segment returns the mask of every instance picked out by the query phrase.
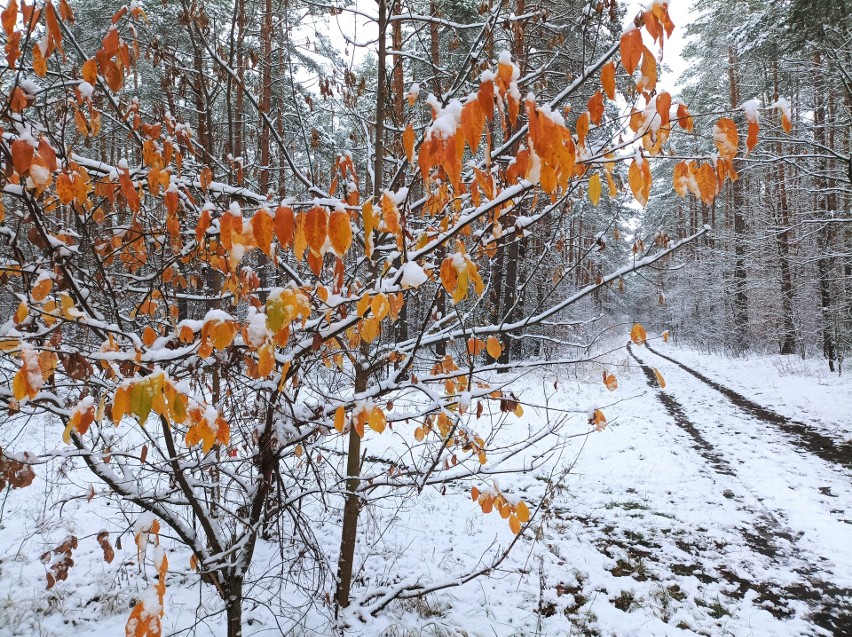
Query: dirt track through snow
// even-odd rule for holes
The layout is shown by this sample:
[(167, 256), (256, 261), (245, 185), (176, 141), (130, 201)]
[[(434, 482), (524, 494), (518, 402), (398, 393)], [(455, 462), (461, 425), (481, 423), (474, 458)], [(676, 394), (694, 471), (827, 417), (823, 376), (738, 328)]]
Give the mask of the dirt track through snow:
[[(800, 541), (806, 532), (794, 530), (789, 522), (790, 508), (767, 504), (764, 490), (732, 467), (737, 460), (730, 445), (721, 449), (708, 441), (719, 439), (701, 418), (712, 419), (719, 409), (732, 407), (747, 416), (740, 420), (746, 427), (753, 418), (784, 432), (783, 440), (752, 435), (758, 446), (769, 448), (779, 444), (789, 444), (820, 459), (815, 465), (831, 463), (817, 474), (822, 481), (834, 481), (842, 473), (849, 488), (850, 446), (836, 444), (834, 440), (811, 429), (805, 424), (780, 415), (752, 401), (669, 356), (647, 347), (648, 351), (689, 374), (714, 393), (723, 395), (724, 401), (706, 401), (694, 384), (682, 383), (683, 375), (677, 376), (667, 390), (661, 390), (654, 369), (628, 344), (628, 353), (640, 366), (650, 387), (656, 390), (657, 397), (676, 424), (690, 435), (695, 449), (717, 473), (732, 477), (749, 496), (740, 508), (753, 514), (753, 527), (739, 529), (751, 549), (769, 558), (776, 568), (794, 571), (802, 581), (781, 587), (770, 581), (751, 581), (733, 573), (729, 573), (729, 582), (759, 591), (761, 596), (781, 610), (786, 599), (794, 598), (807, 602), (811, 609), (809, 619), (817, 626), (836, 636), (852, 634), (852, 590), (847, 583), (834, 583), (831, 562), (839, 556), (811, 534), (807, 543)], [(785, 454), (769, 452), (768, 456), (777, 455), (777, 470), (783, 481), (792, 482), (783, 472), (795, 473), (795, 467), (782, 467)], [(830, 486), (820, 486), (818, 492), (835, 498)], [(685, 405), (697, 404), (709, 408), (702, 414)], [(826, 511), (834, 522), (851, 523), (848, 519), (836, 520), (836, 510)], [(690, 397), (682, 403), (672, 394), (688, 392)], [(740, 456), (739, 467), (744, 467), (748, 460)], [(664, 368), (666, 377), (674, 370)], [(742, 444), (750, 445), (735, 434)]]
[(840, 443), (831, 438), (816, 431), (808, 425), (780, 415), (773, 411), (750, 400), (741, 394), (710, 379), (704, 375), (682, 363), (648, 346), (649, 351), (677, 366), (725, 396), (735, 405), (744, 411), (761, 420), (775, 425), (796, 441), (796, 445), (827, 461), (836, 463), (847, 468), (852, 468), (852, 443)]

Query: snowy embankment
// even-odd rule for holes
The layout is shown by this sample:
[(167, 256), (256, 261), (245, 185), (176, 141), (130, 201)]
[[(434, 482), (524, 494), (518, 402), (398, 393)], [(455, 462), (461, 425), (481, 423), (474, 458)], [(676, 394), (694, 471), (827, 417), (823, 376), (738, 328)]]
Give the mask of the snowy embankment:
[[(590, 430), (583, 413), (590, 405), (601, 408), (609, 422), (603, 431), (572, 439), (554, 462), (526, 473), (498, 476), (500, 490), (530, 504), (535, 516), (525, 536), (491, 576), (390, 607), (377, 618), (352, 624), (351, 634), (378, 635), (738, 635), (841, 635), (852, 618), (852, 556), (847, 549), (852, 530), (852, 491), (849, 462), (828, 460), (813, 453), (801, 439), (746, 411), (680, 367), (642, 347), (632, 347), (637, 359), (666, 378), (665, 390), (623, 348), (596, 364), (524, 375), (513, 389), (525, 404), (522, 418), (511, 417), (504, 435), (522, 437), (547, 419), (568, 413), (565, 437)], [(110, 500), (98, 484), (90, 501), (86, 474), (68, 469), (66, 479), (40, 468), (31, 488), (3, 493), (0, 526), (0, 635), (88, 636), (121, 635), (133, 598), (147, 587), (131, 534), (137, 513)], [(474, 568), (515, 537), (495, 512), (485, 516), (467, 494), (470, 487), (488, 488), (488, 481), (474, 480), (442, 490), (426, 488), (417, 499), (376, 507), (364, 518), (369, 540), (359, 548), (362, 587), (406, 578), (439, 581)], [(654, 348), (788, 418), (812, 425), (842, 448), (852, 430), (849, 380), (823, 374), (807, 363), (774, 364), (769, 357), (733, 361), (660, 344)], [(163, 536), (171, 567), (165, 601), (164, 634), (172, 634), (198, 623), (196, 635), (224, 635), (216, 599), (189, 569), (189, 557)], [(67, 579), (45, 591), (46, 566), (38, 559), (71, 534), (80, 540)], [(260, 605), (247, 609), (245, 635), (275, 635), (283, 630)], [(94, 537), (103, 529), (124, 542), (109, 565)], [(323, 617), (313, 615), (294, 634), (323, 634)], [(603, 368), (617, 376), (619, 388), (610, 394), (600, 380)], [(542, 502), (547, 483), (557, 477), (552, 497)], [(59, 434), (50, 428), (44, 438), (59, 444)], [(339, 539), (331, 525), (328, 542), (332, 548)], [(384, 443), (375, 439), (366, 446), (376, 453)], [(146, 577), (155, 577), (149, 562)]]

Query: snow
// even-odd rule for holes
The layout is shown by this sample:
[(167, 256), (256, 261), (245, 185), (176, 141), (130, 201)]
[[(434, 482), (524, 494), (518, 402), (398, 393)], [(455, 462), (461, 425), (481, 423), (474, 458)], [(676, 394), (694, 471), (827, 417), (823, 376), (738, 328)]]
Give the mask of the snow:
[(37, 185), (43, 185), (47, 183), (50, 177), (50, 171), (46, 168), (37, 164), (32, 164), (29, 169), (28, 185), (32, 184)]
[[(370, 637), (435, 632), (483, 637), (526, 635), (724, 635), (795, 636), (844, 634), (819, 625), (819, 610), (834, 616), (845, 612), (840, 592), (852, 586), (852, 555), (848, 550), (852, 490), (848, 469), (817, 457), (777, 427), (743, 411), (717, 391), (645, 347), (632, 349), (645, 365), (656, 367), (668, 382), (665, 391), (651, 387), (634, 360), (622, 348), (593, 362), (527, 374), (512, 386), (526, 408), (523, 418), (510, 415), (493, 446), (525, 440), (556, 412), (570, 417), (561, 432), (510, 463), (526, 470), (424, 488), (420, 495), (381, 500), (363, 512), (356, 567), (360, 576), (348, 634)], [(164, 530), (143, 564), (137, 564), (135, 543), (126, 533), (147, 533), (156, 517), (108, 497), (104, 485), (95, 482), (96, 497), (87, 502), (88, 474), (67, 466), (69, 480), (49, 480), (48, 467), (38, 467), (32, 487), (7, 492), (0, 519), (0, 634), (90, 637), (122, 633), (134, 599), (143, 601), (147, 614), (160, 614), (152, 570), (167, 554), (170, 568), (164, 603), (163, 635), (193, 631), (200, 637), (225, 637), (223, 621), (197, 621), (223, 610), (215, 591), (186, 569), (191, 553)], [(652, 347), (785, 416), (799, 419), (840, 443), (852, 437), (850, 380), (820, 371), (822, 362), (764, 355), (734, 360), (655, 341)], [(496, 512), (485, 516), (470, 498), (470, 486), (528, 504), (535, 518), (516, 547), (491, 575), (403, 604), (394, 603), (374, 618), (358, 609), (365, 593), (388, 594), (404, 583), (452, 582), (471, 569), (489, 565), (496, 549), (515, 538)], [(298, 608), (304, 592), (275, 589), (278, 546), (261, 539), (251, 574), (263, 577), (250, 594), (263, 603), (245, 605), (243, 635), (281, 634), (283, 623), (269, 612), (268, 601), (284, 597)], [(71, 534), (81, 538), (68, 579), (44, 591), (44, 569), (37, 557)], [(389, 414), (394, 433), (366, 433), (367, 456), (395, 457), (414, 426), (404, 422), (405, 405), (400, 401)], [(306, 605), (291, 632), (332, 635), (330, 608)], [(339, 542), (339, 522), (331, 519), (313, 529), (333, 562)], [(123, 530), (123, 547), (108, 565), (92, 537), (107, 527), (113, 546)], [(587, 436), (587, 405), (604, 411), (608, 427)], [(677, 401), (694, 432), (677, 423), (662, 401), (664, 397)], [(617, 375), (620, 389), (610, 394), (600, 381), (602, 367)], [(34, 428), (51, 449), (59, 435), (45, 421)], [(459, 402), (474, 413), (479, 389), (460, 393)], [(19, 428), (0, 427), (0, 446), (5, 448)], [(297, 417), (310, 414), (310, 405), (301, 401), (293, 407)], [(530, 460), (541, 452), (548, 461), (533, 468)], [(357, 406), (368, 409), (374, 402), (365, 397)], [(326, 463), (338, 457), (323, 452)], [(375, 481), (388, 477), (377, 469)]]
[(791, 106), (789, 101), (784, 97), (780, 97), (771, 104), (770, 104), (768, 108), (778, 108), (784, 115), (788, 119), (792, 120)]
[(266, 314), (258, 312), (252, 306), (252, 315), (248, 320), (247, 334), (248, 340), (248, 345), (254, 349), (261, 347), (267, 341), (269, 334), (266, 324)]
[(151, 512), (145, 511), (138, 516), (133, 526), (133, 531), (134, 535), (149, 532), (155, 520), (155, 516)]
[(758, 113), (760, 108), (760, 104), (758, 100), (754, 99), (751, 99), (744, 102), (741, 106), (748, 121), (750, 122), (757, 123), (758, 121)]
[(85, 81), (81, 81), (78, 85), (77, 88), (81, 96), (85, 99), (91, 99), (94, 91), (94, 87), (89, 83)]
[(428, 278), (422, 267), (414, 261), (407, 261), (402, 267), (402, 276), (399, 284), (404, 288), (417, 288), (428, 280)]
[(402, 187), (395, 192), (391, 192), (386, 190), (384, 191), (394, 202), (398, 206), (404, 203), (408, 196), (409, 189), (406, 187)]
[(218, 309), (210, 309), (205, 315), (203, 322), (204, 323), (211, 321), (235, 321), (234, 317), (228, 313), (222, 310)]
[(735, 142), (731, 142), (723, 129), (717, 124), (713, 127), (713, 138), (721, 152), (722, 156), (735, 156), (737, 151), (737, 146)]
[(39, 87), (37, 83), (32, 80), (28, 78), (23, 78), (18, 81), (18, 85), (28, 96), (32, 97), (36, 95), (39, 91)]
[(43, 386), (43, 379), (38, 359), (38, 354), (34, 348), (27, 343), (21, 346), (20, 356), (26, 375), (27, 384), (34, 392), (38, 392)]
[(437, 133), (441, 136), (447, 138), (452, 137), (460, 124), (463, 105), (459, 100), (454, 99), (449, 102), (446, 107), (442, 107), (435, 96), (431, 94), (426, 102), (435, 110), (436, 115), (428, 130), (428, 135), (431, 136)]
[[(549, 105), (543, 104), (538, 107), (539, 113), (550, 120), (555, 124), (559, 126), (565, 126), (565, 121), (563, 116), (556, 110), (551, 109)], [(534, 101), (534, 96), (530, 93), (527, 98)]]

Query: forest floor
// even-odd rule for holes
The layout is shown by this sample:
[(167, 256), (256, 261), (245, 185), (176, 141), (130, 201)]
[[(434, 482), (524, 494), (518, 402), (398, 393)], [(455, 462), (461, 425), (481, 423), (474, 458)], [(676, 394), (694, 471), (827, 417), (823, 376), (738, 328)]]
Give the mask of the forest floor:
[[(509, 430), (519, 437), (561, 409), (602, 408), (610, 422), (603, 431), (570, 440), (558, 460), (530, 472), (500, 477), (499, 488), (530, 503), (535, 516), (523, 539), (493, 575), (395, 607), (364, 624), (354, 618), (351, 633), (376, 637), (534, 635), (710, 635), (757, 636), (852, 635), (852, 380), (826, 371), (823, 362), (763, 355), (731, 360), (663, 343), (617, 351), (606, 358), (606, 369), (618, 376), (619, 389), (611, 394), (601, 384), (601, 364), (522, 375), (514, 391), (528, 405)], [(88, 485), (82, 479), (47, 481), (40, 477), (29, 489), (0, 494), (0, 635), (83, 636), (122, 635), (131, 599), (146, 586), (135, 565), (136, 550), (129, 532), (113, 563), (107, 565), (93, 536), (102, 528), (130, 528), (134, 519), (104, 495), (87, 501)], [(512, 539), (507, 523), (495, 514), (484, 515), (468, 497), (469, 483), (443, 492), (426, 490), (417, 501), (377, 511), (364, 528), (374, 534), (362, 563), (362, 586), (379, 585), (400, 572), (430, 580), (463, 572)], [(164, 635), (224, 635), (218, 601), (186, 567), (188, 556), (164, 540), (171, 566), (165, 603)], [(68, 579), (45, 592), (45, 567), (38, 558), (70, 532), (81, 538)], [(247, 611), (245, 635), (277, 635), (283, 631), (260, 605)], [(316, 613), (305, 617), (294, 634), (323, 635), (323, 617)], [(547, 501), (541, 502), (548, 481), (570, 467)], [(586, 430), (583, 416), (567, 423), (565, 435)], [(654, 367), (667, 382), (660, 389)]]

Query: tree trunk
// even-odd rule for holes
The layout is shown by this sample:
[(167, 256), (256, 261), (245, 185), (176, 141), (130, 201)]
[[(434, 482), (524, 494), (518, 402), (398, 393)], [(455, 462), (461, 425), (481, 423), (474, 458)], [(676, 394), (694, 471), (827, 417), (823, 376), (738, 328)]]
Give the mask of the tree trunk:
[[(830, 277), (833, 261), (829, 256), (831, 249), (831, 224), (826, 224), (817, 234), (818, 257), (817, 262), (821, 308), (821, 326), (823, 337), (823, 352), (828, 361), (830, 372), (835, 372), (835, 363), (837, 355), (833, 321)], [(829, 168), (827, 159), (820, 159), (815, 181), (815, 214), (820, 218), (826, 219), (833, 211), (829, 198), (828, 172)], [(818, 99), (814, 113), (814, 140), (825, 148), (828, 144), (826, 129), (826, 118), (825, 105), (822, 99)], [(814, 55), (814, 77), (816, 78), (815, 93), (822, 96), (821, 55), (817, 51)]]
[(387, 87), (386, 60), (387, 56), (386, 52), (387, 4), (386, 0), (379, 0), (378, 31), (377, 89), (376, 106), (375, 112), (374, 171), (373, 196), (378, 204), (383, 191), (384, 149), (384, 122), (386, 111)]
[[(745, 219), (743, 212), (744, 203), (743, 196), (743, 177), (731, 183), (731, 201), (733, 210), (734, 243), (735, 263), (733, 276), (734, 298), (734, 348), (737, 353), (741, 354), (749, 348), (748, 330), (748, 313), (747, 280), (745, 258), (746, 228)], [(729, 49), (729, 76), (731, 108), (736, 108), (740, 103), (739, 86), (735, 67), (737, 60), (736, 50), (732, 45)]]
[[(776, 244), (779, 256), (779, 264), (781, 277), (782, 330), (779, 350), (782, 355), (794, 354), (796, 350), (796, 334), (793, 316), (793, 307), (794, 291), (790, 258), (790, 220), (786, 186), (786, 173), (784, 163), (778, 161), (777, 168), (778, 182), (776, 224)], [(775, 91), (775, 100), (778, 100), (778, 73), (776, 60), (773, 64)], [(779, 140), (776, 145), (777, 156), (782, 156), (782, 146)]]
[(264, 196), (268, 194), (271, 163), (271, 132), (268, 126), (264, 123), (262, 115), (271, 116), (272, 72), (272, 0), (265, 0), (264, 14), (261, 26), (261, 39), (262, 89), (260, 105), (262, 113), (259, 117), (260, 135), (260, 169), (258, 181), (260, 194)]
[(242, 637), (242, 603), (243, 599), (242, 590), (242, 579), (233, 578), (229, 583), (228, 590), (229, 595), (226, 604), (227, 637)]
[[(349, 441), (347, 459), (347, 477), (340, 553), (338, 561), (338, 583), (336, 599), (339, 608), (345, 608), (349, 605), (353, 574), (355, 547), (357, 536), (358, 519), (361, 505), (360, 498), (357, 492), (360, 484), (360, 468), (361, 438), (353, 425), (349, 433)], [(356, 394), (367, 390), (368, 371), (358, 366), (355, 373), (354, 389)]]

